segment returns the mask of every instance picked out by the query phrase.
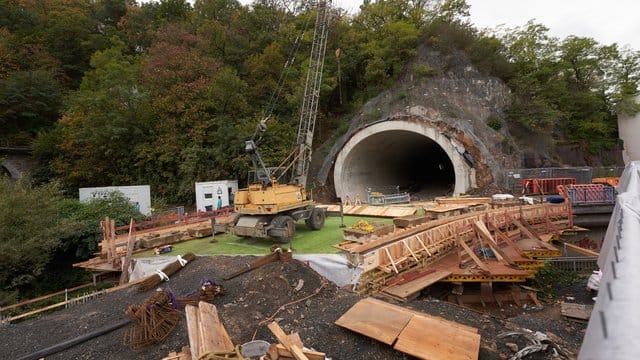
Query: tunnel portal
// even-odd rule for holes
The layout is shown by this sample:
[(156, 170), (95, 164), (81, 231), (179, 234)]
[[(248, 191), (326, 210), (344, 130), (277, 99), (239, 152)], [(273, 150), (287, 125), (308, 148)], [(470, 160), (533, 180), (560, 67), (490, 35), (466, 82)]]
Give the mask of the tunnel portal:
[(357, 196), (365, 202), (367, 198), (367, 190), (391, 193), (397, 190), (409, 192), (413, 200), (430, 200), (437, 196), (449, 196), (466, 192), (470, 184), (470, 166), (463, 161), (459, 150), (450, 139), (426, 124), (406, 121), (386, 121), (372, 125), (357, 132), (345, 145), (337, 156), (334, 171), (334, 180), (336, 188), (336, 195), (343, 198), (347, 196), (353, 199)]

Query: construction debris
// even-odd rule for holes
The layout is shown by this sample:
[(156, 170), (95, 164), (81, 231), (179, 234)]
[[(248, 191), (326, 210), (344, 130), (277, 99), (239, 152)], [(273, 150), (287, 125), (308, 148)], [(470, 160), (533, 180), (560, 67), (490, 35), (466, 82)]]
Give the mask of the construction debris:
[(326, 354), (305, 349), (299, 336), (296, 334), (287, 335), (275, 321), (268, 324), (269, 329), (280, 343), (272, 345), (269, 349), (269, 356), (270, 360), (283, 360), (291, 358), (295, 358), (297, 360), (324, 360)]
[(451, 360), (458, 359), (477, 359), (480, 346), (480, 336), (477, 329), (423, 313), (414, 311), (371, 298), (367, 298), (358, 302), (337, 320), (336, 324), (389, 345), (393, 345), (394, 349), (418, 358), (434, 360), (443, 359)]
[(182, 316), (177, 310), (177, 305), (175, 301), (175, 297), (167, 290), (159, 290), (141, 304), (135, 304), (131, 305), (126, 309), (125, 313), (128, 318), (132, 320), (133, 326), (125, 331), (124, 343), (130, 345), (135, 351), (150, 345), (160, 343), (173, 331)]
[(512, 350), (516, 350), (514, 356), (513, 354), (508, 360), (519, 360), (524, 358), (528, 355), (533, 353), (546, 351), (551, 348), (552, 358), (557, 359), (570, 359), (569, 355), (550, 339), (548, 335), (538, 331), (534, 332), (528, 329), (520, 329), (522, 330), (502, 333), (498, 335), (499, 339), (515, 336), (522, 337), (527, 340), (528, 345), (518, 350), (518, 347), (509, 346)]

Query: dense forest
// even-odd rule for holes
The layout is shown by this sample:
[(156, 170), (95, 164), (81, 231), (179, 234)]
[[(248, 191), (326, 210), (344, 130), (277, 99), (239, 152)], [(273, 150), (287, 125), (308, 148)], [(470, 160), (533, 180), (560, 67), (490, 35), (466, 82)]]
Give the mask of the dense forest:
[[(313, 31), (315, 1), (257, 0), (247, 7), (234, 0), (164, 0), (140, 3), (133, 0), (0, 0), (0, 146), (30, 146), (38, 163), (28, 184), (2, 181), (0, 238), (3, 249), (10, 249), (9, 242), (36, 242), (44, 237), (57, 239), (58, 243), (39, 243), (45, 264), (57, 254), (72, 253), (82, 259), (98, 244), (93, 234), (98, 217), (114, 212), (113, 208), (91, 209), (63, 198), (76, 196), (78, 187), (151, 184), (155, 204), (191, 204), (194, 200), (194, 182), (228, 178), (245, 180), (250, 164), (243, 151), (243, 141), (250, 137), (260, 119), (269, 114), (269, 134), (261, 144), (266, 163), (276, 165), (293, 146)], [(316, 133), (316, 144), (338, 137), (347, 129), (350, 117), (369, 99), (390, 86), (406, 71), (416, 71), (428, 77), (429, 66), (407, 67), (420, 45), (428, 46), (444, 55), (467, 56), (481, 72), (502, 79), (512, 91), (512, 103), (500, 117), (489, 118), (487, 125), (495, 129), (512, 124), (536, 133), (548, 133), (594, 153), (617, 144), (617, 113), (635, 113), (640, 109), (632, 100), (637, 93), (640, 79), (640, 52), (613, 44), (605, 45), (584, 37), (553, 38), (543, 24), (530, 22), (518, 28), (476, 29), (469, 20), (469, 7), (464, 0), (365, 0), (357, 15), (333, 8)], [(50, 223), (66, 223), (54, 232), (48, 227), (26, 240), (19, 230), (32, 220), (15, 221), (16, 216), (35, 217), (29, 206), (15, 206), (26, 201), (51, 214)], [(35, 261), (24, 266), (27, 277), (17, 279), (4, 261), (0, 267), (0, 286), (8, 293), (34, 281), (44, 270), (32, 267)], [(43, 196), (52, 199), (39, 206)]]

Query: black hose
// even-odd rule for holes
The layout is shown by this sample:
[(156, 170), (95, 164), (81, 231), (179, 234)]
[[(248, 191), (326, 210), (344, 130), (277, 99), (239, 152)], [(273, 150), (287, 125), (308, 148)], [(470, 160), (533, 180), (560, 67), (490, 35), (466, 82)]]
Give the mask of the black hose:
[(132, 321), (128, 319), (115, 324), (110, 325), (89, 333), (54, 345), (17, 359), (20, 360), (37, 360), (64, 350), (86, 341), (123, 327)]

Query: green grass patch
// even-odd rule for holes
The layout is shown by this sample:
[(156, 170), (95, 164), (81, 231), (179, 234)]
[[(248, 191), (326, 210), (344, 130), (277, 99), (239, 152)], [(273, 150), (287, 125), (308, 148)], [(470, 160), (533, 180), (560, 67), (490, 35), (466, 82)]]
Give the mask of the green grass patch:
[[(273, 242), (266, 240), (243, 238), (228, 234), (215, 235), (216, 242), (211, 243), (212, 237), (191, 240), (174, 244), (172, 253), (165, 253), (169, 256), (182, 255), (189, 252), (199, 255), (217, 255), (230, 254), (235, 255), (258, 254), (267, 254)], [(323, 229), (316, 231), (308, 229), (302, 220), (296, 223), (296, 234), (292, 242), (294, 253), (307, 254), (337, 253), (339, 250), (332, 246), (343, 241), (341, 223), (341, 217), (327, 217)], [(344, 216), (344, 226), (349, 227), (359, 220), (364, 220), (370, 222), (378, 222), (391, 223), (393, 219), (365, 217)], [(155, 256), (153, 249), (134, 255), (138, 257), (148, 257)], [(290, 244), (281, 244), (286, 247)]]

